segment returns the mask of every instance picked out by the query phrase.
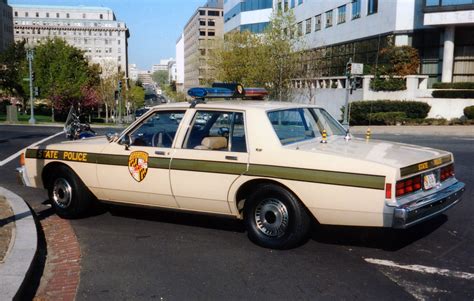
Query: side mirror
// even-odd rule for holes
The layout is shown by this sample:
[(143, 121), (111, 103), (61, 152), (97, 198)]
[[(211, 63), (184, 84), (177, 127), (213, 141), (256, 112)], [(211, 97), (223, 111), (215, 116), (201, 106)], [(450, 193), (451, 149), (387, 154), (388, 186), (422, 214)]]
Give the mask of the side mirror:
[(118, 133), (114, 132), (115, 133), (110, 132), (106, 134), (106, 137), (109, 142), (113, 142), (117, 140), (119, 135)]

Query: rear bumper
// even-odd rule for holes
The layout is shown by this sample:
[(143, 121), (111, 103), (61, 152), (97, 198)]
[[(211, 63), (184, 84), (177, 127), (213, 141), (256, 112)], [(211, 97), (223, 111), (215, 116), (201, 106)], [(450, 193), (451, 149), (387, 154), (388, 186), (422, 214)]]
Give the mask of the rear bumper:
[(17, 173), (17, 178), (20, 184), (30, 187), (32, 186), (29, 180), (25, 166), (21, 166), (23, 167), (19, 167), (16, 169)]
[(422, 198), (402, 207), (394, 208), (392, 228), (396, 228), (403, 229), (407, 228), (431, 218), (442, 213), (456, 204), (461, 201), (462, 195), (465, 189), (465, 184), (461, 182), (457, 182), (441, 190), (428, 196)]

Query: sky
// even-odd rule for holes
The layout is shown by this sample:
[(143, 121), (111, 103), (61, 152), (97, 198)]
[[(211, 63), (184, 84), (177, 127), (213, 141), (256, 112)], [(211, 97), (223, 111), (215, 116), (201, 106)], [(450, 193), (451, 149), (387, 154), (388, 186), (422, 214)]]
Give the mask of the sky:
[(8, 0), (9, 4), (57, 5), (86, 6), (102, 6), (107, 7), (113, 10), (116, 16), (117, 20), (124, 21), (129, 29), (130, 33), (129, 44), (129, 64), (137, 64), (138, 68), (142, 70), (150, 70), (152, 65), (159, 63), (160, 59), (166, 59), (171, 57), (175, 58), (175, 44), (185, 25), (196, 9), (198, 7), (204, 4), (206, 0), (79, 0), (75, 1), (71, 0)]

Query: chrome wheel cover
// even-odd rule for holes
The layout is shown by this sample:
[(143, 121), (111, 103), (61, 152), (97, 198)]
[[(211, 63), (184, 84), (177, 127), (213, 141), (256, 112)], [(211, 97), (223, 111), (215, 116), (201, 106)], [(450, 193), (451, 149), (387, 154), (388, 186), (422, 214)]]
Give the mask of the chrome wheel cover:
[(256, 225), (258, 230), (264, 234), (271, 237), (279, 237), (285, 234), (288, 227), (289, 215), (288, 210), (285, 204), (279, 200), (274, 198), (269, 198), (263, 200), (257, 205), (254, 216)]
[(56, 179), (53, 186), (52, 201), (59, 207), (64, 209), (68, 207), (71, 203), (72, 199), (72, 189), (70, 185), (66, 179), (62, 178), (57, 178), (59, 179)]

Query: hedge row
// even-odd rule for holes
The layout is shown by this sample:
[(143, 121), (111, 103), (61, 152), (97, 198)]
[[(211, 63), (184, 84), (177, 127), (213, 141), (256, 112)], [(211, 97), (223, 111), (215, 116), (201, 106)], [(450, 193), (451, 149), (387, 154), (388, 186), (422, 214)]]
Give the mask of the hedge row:
[(474, 119), (474, 106), (467, 106), (469, 107), (465, 107), (463, 111), (465, 116), (466, 116), (467, 119)]
[(462, 89), (469, 90), (474, 89), (474, 82), (468, 82), (448, 83), (443, 83), (437, 82), (439, 83), (434, 83), (433, 86), (434, 89)]
[(370, 82), (370, 86), (371, 90), (376, 91), (397, 91), (406, 90), (406, 82), (404, 79), (400, 78), (390, 78), (386, 79), (380, 78), (375, 78)]
[(465, 99), (470, 98), (474, 98), (474, 90), (436, 90), (432, 92), (432, 96), (435, 98), (461, 98)]
[(376, 113), (372, 113), (368, 115), (369, 118), (371, 122), (371, 124), (376, 125), (396, 125), (397, 123), (401, 123), (405, 120), (407, 119), (406, 113), (404, 112), (380, 112)]
[[(350, 112), (350, 121), (351, 125), (365, 125), (373, 122), (372, 118), (377, 118), (377, 120), (381, 120), (385, 119), (387, 122), (398, 121), (397, 119), (404, 118), (412, 119), (417, 118), (426, 118), (431, 108), (427, 103), (412, 101), (401, 101), (380, 100), (376, 101), (360, 101), (351, 103)], [(385, 113), (383, 112), (397, 113), (398, 114), (373, 115), (377, 113)], [(405, 116), (400, 115), (404, 112)]]

